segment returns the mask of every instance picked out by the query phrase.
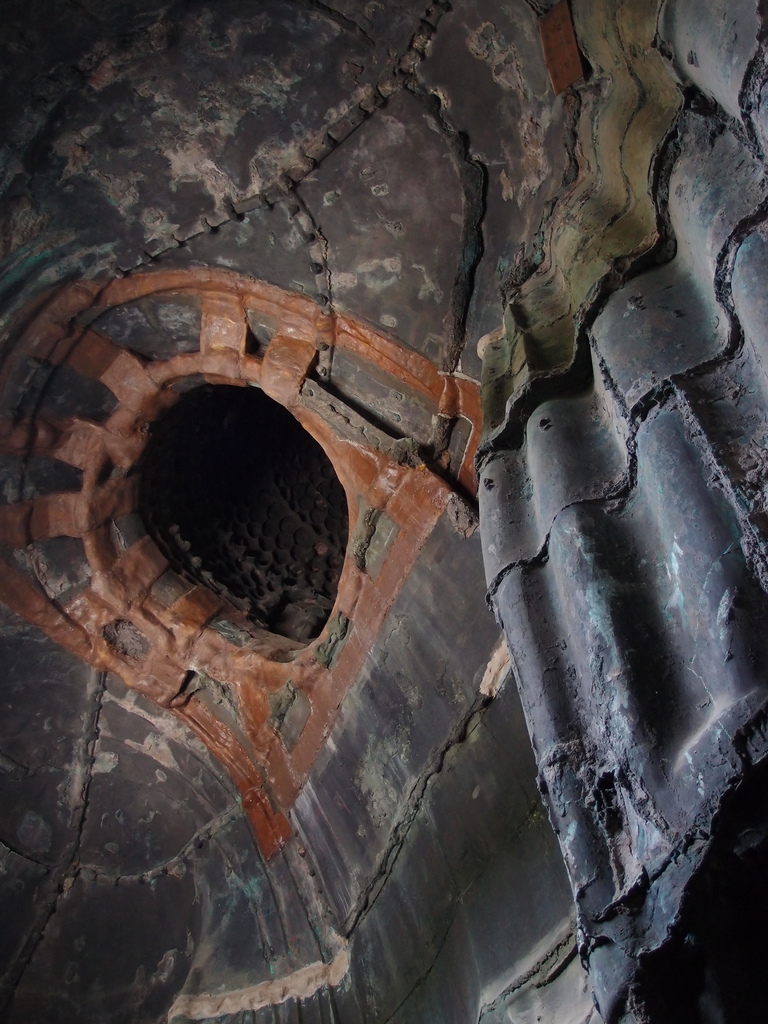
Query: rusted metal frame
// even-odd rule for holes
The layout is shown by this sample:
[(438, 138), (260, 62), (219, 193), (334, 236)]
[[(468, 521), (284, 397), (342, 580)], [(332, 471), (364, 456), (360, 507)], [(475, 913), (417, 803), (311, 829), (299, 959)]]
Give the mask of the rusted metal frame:
[[(51, 603), (11, 566), (0, 567), (0, 596), (63, 645), (98, 667), (112, 671), (167, 709), (181, 691), (183, 678), (191, 665), (206, 666), (235, 691), (250, 750), (194, 696), (169, 710), (189, 724), (227, 768), (240, 789), (265, 854), (285, 839), (287, 824), (263, 790), (264, 775), (279, 806), (290, 807), (415, 558), (449, 499), (451, 488), (424, 468), (399, 466), (387, 454), (341, 437), (300, 402), (300, 389), (316, 357), (320, 310), (311, 301), (224, 271), (189, 271), (142, 275), (115, 281), (100, 289), (62, 288), (22, 332), (16, 352), (67, 364), (107, 384), (121, 402), (105, 425), (81, 420), (0, 425), (5, 449), (47, 452), (84, 469), (83, 489), (79, 494), (51, 495), (15, 506), (0, 521), (0, 530), (7, 545), (21, 548), (40, 536), (82, 536), (93, 575), (91, 584), (64, 607)], [(107, 457), (127, 471), (137, 463), (146, 439), (145, 426), (177, 397), (167, 386), (193, 372), (215, 382), (258, 385), (292, 412), (327, 451), (347, 492), (354, 528), (358, 494), (372, 507), (384, 509), (400, 530), (376, 582), (347, 559), (335, 606), (355, 624), (336, 662), (326, 670), (312, 655), (323, 635), (289, 661), (275, 661), (254, 650), (236, 650), (208, 624), (226, 605), (199, 586), (167, 608), (152, 597), (152, 586), (167, 564), (148, 537), (118, 556), (109, 533), (109, 520), (136, 508), (136, 495), (129, 484), (98, 485), (99, 473)], [(104, 309), (148, 295), (184, 291), (198, 294), (204, 300), (200, 352), (146, 365), (90, 328), (72, 327), (75, 317), (95, 299)], [(448, 385), (427, 360), (347, 320), (344, 335), (357, 352), (436, 401), (452, 415), (472, 416), (480, 405), (465, 381)], [(294, 750), (289, 755), (268, 721), (266, 694), (289, 680), (309, 697), (312, 712)], [(122, 616), (151, 638), (152, 653), (139, 665), (113, 651), (103, 638), (104, 625)], [(262, 359), (245, 352), (245, 309), (253, 307), (274, 317), (280, 325)]]

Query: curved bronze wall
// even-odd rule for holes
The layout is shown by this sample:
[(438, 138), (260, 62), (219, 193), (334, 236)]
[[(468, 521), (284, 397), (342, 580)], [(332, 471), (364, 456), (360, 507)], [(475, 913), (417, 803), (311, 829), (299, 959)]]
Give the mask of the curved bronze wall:
[[(0, 43), (2, 142), (0, 165), (0, 598), (3, 602), (0, 743), (1, 1017), (58, 1021), (414, 1022), (579, 1024), (605, 1022), (760, 1020), (764, 887), (765, 357), (764, 25), (757, 3), (538, 2), (484, 0), (182, 3), (10, 0)], [(235, 596), (169, 567), (137, 516), (136, 476), (150, 426), (187, 386), (260, 386), (307, 428), (331, 458), (348, 502), (350, 535), (335, 605), (317, 637), (285, 638), (250, 621)], [(552, 45), (569, 20), (581, 53)]]

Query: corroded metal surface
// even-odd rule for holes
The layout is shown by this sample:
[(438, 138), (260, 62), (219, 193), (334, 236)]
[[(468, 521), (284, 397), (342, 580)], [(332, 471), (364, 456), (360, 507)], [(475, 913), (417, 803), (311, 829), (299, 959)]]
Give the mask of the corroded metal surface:
[(567, 0), (561, 0), (540, 19), (540, 29), (545, 62), (549, 71), (554, 93), (558, 95), (581, 79), (583, 73), (582, 64)]
[[(539, 783), (562, 847), (580, 917), (582, 958), (589, 966), (600, 1011), (606, 1021), (749, 1018), (762, 1011), (745, 976), (755, 948), (764, 948), (765, 931), (746, 910), (755, 865), (766, 863), (765, 825), (758, 825), (748, 853), (733, 844), (738, 828), (754, 829), (757, 812), (746, 808), (765, 788), (768, 658), (763, 625), (768, 614), (764, 499), (764, 396), (762, 303), (763, 231), (768, 183), (750, 96), (762, 59), (755, 51), (757, 11), (747, 3), (734, 12), (668, 4), (661, 22), (668, 39), (692, 49), (674, 54), (677, 69), (717, 97), (719, 106), (693, 105), (678, 115), (673, 139), (644, 152), (659, 163), (658, 177), (621, 184), (644, 191), (639, 205), (610, 224), (657, 226), (656, 257), (633, 266), (637, 247), (594, 289), (582, 315), (584, 352), (561, 374), (544, 371), (531, 391), (533, 341), (524, 358), (503, 333), (488, 339), (487, 424), (502, 412), (494, 391), (499, 367), (522, 389), (503, 409), (503, 425), (484, 458), (479, 488), (489, 590), (507, 635), (539, 765)], [(679, 108), (668, 83), (657, 83), (631, 116), (659, 126)], [(594, 270), (555, 244), (551, 279), (586, 280)], [(703, 910), (701, 892), (725, 887), (737, 862), (746, 880)], [(740, 912), (751, 922), (726, 951), (718, 936)], [(595, 45), (585, 8), (573, 5), (577, 31)], [(604, 183), (616, 186), (627, 165), (610, 177), (610, 157), (599, 159)], [(614, 12), (619, 32), (631, 5)], [(732, 48), (727, 68), (717, 66), (726, 45)], [(561, 324), (570, 331), (580, 318), (567, 316)], [(668, 982), (676, 972), (686, 979), (679, 987)]]
[[(359, 435), (352, 437), (312, 411), (300, 397), (328, 331), (328, 321), (313, 302), (232, 275), (179, 272), (115, 281), (103, 289), (63, 288), (21, 333), (3, 368), (4, 380), (13, 380), (17, 365), (64, 367), (108, 387), (118, 403), (104, 423), (61, 412), (5, 421), (3, 451), (48, 456), (82, 471), (80, 490), (49, 493), (5, 505), (0, 512), (0, 537), (7, 552), (0, 587), (8, 604), (97, 668), (109, 670), (187, 723), (228, 768), (243, 795), (263, 851), (271, 855), (289, 833), (282, 813), (291, 806), (341, 702), (411, 565), (452, 492), (449, 486), (426, 469), (413, 445), (399, 463)], [(139, 484), (150, 425), (171, 406), (182, 407), (186, 383), (245, 387), (250, 383), (286, 406), (324, 448), (345, 490), (355, 556), (343, 564), (333, 609), (350, 623), (329, 657), (318, 660), (314, 650), (327, 648), (332, 622), (308, 645), (276, 634), (292, 632), (252, 620), (225, 589), (210, 586), (197, 570), (173, 578), (168, 559), (141, 529), (129, 525), (139, 506)], [(94, 328), (77, 324), (148, 296), (198, 296), (202, 308), (199, 349), (147, 364)], [(426, 360), (351, 322), (338, 318), (333, 341), (388, 371), (403, 386), (425, 392), (446, 417), (477, 415), (477, 388), (464, 380), (452, 386)], [(79, 538), (87, 566), (83, 585), (53, 595), (38, 561), (28, 562), (26, 574), (14, 553), (55, 538)], [(289, 685), (309, 698), (309, 713), (289, 752), (271, 722), (268, 695)], [(397, 527), (372, 576), (366, 571), (365, 550), (371, 538), (359, 532), (361, 513), (382, 512)], [(275, 331), (261, 353), (249, 354), (246, 308), (274, 320)], [(458, 480), (470, 485), (474, 444), (467, 445)], [(150, 474), (146, 484), (155, 500), (166, 502)], [(477, 418), (469, 434), (477, 443)]]
[[(610, 1024), (762, 1020), (765, 931), (765, 552), (765, 23), (754, 0), (571, 3), (585, 74), (555, 97), (542, 53), (540, 19), (552, 16), (552, 0), (205, 3), (8, 1), (1, 41), (0, 114), (6, 125), (0, 157), (0, 314), (4, 335), (0, 477), (3, 597), (45, 630), (4, 612), (0, 776), (1, 948), (9, 1022), (164, 1019), (178, 994), (188, 1013), (240, 1007), (239, 1018), (344, 1022), (597, 1021), (591, 990)], [(282, 636), (258, 625), (202, 564), (175, 562), (142, 530), (137, 483), (150, 425), (181, 408), (196, 388), (248, 390), (256, 383), (315, 437), (336, 469), (352, 525), (336, 603), (318, 636)], [(510, 678), (498, 679), (498, 631), (484, 604), (481, 552), (513, 656)], [(481, 542), (472, 505), (481, 364), (484, 381)], [(268, 851), (283, 845), (265, 864), (242, 817), (237, 791)], [(554, 838), (534, 783), (536, 770), (513, 677), (519, 686)]]

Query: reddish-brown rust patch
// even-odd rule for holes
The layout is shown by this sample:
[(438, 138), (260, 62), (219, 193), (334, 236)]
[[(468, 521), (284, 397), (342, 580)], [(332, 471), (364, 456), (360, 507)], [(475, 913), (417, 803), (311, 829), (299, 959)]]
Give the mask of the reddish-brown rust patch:
[(583, 67), (569, 7), (568, 0), (561, 0), (540, 19), (540, 30), (545, 62), (547, 66), (555, 95), (559, 94), (583, 77)]
[[(16, 360), (30, 356), (69, 367), (107, 386), (120, 403), (105, 424), (74, 418), (0, 421), (0, 453), (51, 456), (84, 471), (81, 491), (47, 495), (0, 509), (0, 545), (21, 550), (34, 540), (64, 536), (81, 537), (91, 573), (91, 583), (62, 605), (50, 600), (7, 560), (0, 561), (0, 600), (97, 668), (111, 671), (186, 723), (221, 761), (236, 784), (265, 856), (273, 854), (291, 833), (284, 812), (290, 808), (330, 730), (347, 691), (356, 678), (403, 583), (451, 495), (450, 485), (423, 466), (407, 467), (362, 442), (341, 437), (300, 401), (300, 390), (322, 346), (333, 343), (376, 365), (432, 402), (442, 416), (466, 418), (472, 433), (456, 477), (462, 489), (475, 492), (474, 458), (480, 427), (479, 392), (473, 381), (442, 375), (428, 360), (344, 316), (328, 317), (310, 300), (228, 272), (205, 270), (143, 274), (99, 285), (65, 285), (24, 317), (0, 372), (0, 386), (6, 386)], [(399, 528), (374, 579), (347, 557), (333, 614), (346, 616), (350, 623), (346, 639), (327, 668), (314, 655), (330, 634), (332, 618), (318, 639), (306, 646), (249, 627), (253, 640), (240, 648), (211, 627), (217, 615), (242, 624), (241, 614), (212, 592), (191, 584), (167, 606), (154, 590), (168, 563), (147, 535), (118, 551), (111, 523), (137, 509), (136, 475), (126, 476), (142, 456), (150, 423), (179, 398), (172, 385), (192, 375), (212, 383), (260, 386), (268, 396), (286, 406), (326, 451), (346, 492), (352, 532), (360, 505), (383, 511)], [(92, 306), (99, 311), (149, 295), (193, 293), (202, 299), (200, 351), (148, 364), (89, 327), (78, 327), (75, 317)], [(267, 696), (289, 682), (306, 694), (312, 712), (291, 753), (270, 724)], [(240, 715), (236, 729), (218, 717), (200, 696), (183, 689), (190, 672), (202, 673), (228, 688)], [(279, 325), (262, 359), (247, 352), (247, 308), (276, 320)]]

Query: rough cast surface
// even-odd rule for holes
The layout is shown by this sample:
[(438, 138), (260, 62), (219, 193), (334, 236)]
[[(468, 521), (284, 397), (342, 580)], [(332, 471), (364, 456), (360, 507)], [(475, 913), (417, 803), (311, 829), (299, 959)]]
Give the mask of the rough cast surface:
[[(762, 1019), (765, 881), (766, 348), (765, 28), (760, 4), (572, 0), (548, 24), (572, 17), (578, 47), (563, 92), (557, 47), (542, 50), (540, 30), (551, 0), (168, 2), (8, 2), (0, 48), (0, 595), (3, 605), (0, 693), (0, 901), (3, 911), (0, 1018), (12, 1022), (186, 1021), (549, 1024), (725, 1024)], [(343, 565), (319, 563), (318, 543), (260, 507), (272, 562), (292, 551), (310, 589), (248, 621), (244, 601), (269, 603), (257, 584), (220, 578), (248, 554), (256, 515), (219, 516), (226, 542), (209, 569), (180, 526), (173, 501), (196, 489), (163, 472), (139, 509), (140, 460), (153, 424), (191, 395), (259, 385), (322, 444), (342, 485), (351, 532), (331, 524)], [(154, 511), (166, 524), (165, 555), (145, 532)], [(226, 436), (227, 412), (206, 427), (213, 451)], [(485, 588), (512, 655), (507, 669)]]
[[(766, 190), (760, 120), (752, 97), (763, 69), (759, 12), (748, 3), (718, 8), (691, 3), (666, 3), (653, 46), (669, 63), (669, 74), (618, 121), (652, 128), (633, 174), (655, 209), (656, 235), (637, 233), (599, 286), (612, 294), (571, 294), (580, 304), (571, 366), (559, 376), (536, 374), (546, 350), (547, 305), (524, 305), (544, 280), (536, 270), (512, 307), (526, 314), (525, 335), (508, 349), (506, 404), (498, 429), (492, 413), (479, 493), (487, 575), (498, 617), (505, 627), (539, 767), (539, 784), (561, 843), (579, 915), (581, 955), (590, 972), (598, 1005), (606, 1021), (758, 1020), (763, 997), (746, 978), (767, 934), (731, 883), (732, 873), (759, 871), (765, 861), (764, 826), (755, 826), (751, 798), (761, 790), (766, 700), (764, 479), (760, 474), (764, 402), (760, 349), (765, 326), (755, 329), (763, 290), (756, 273)], [(631, 4), (616, 7), (614, 50), (635, 77), (637, 52), (623, 48), (642, 26)], [(673, 79), (688, 90), (684, 106), (668, 97)], [(651, 110), (660, 99), (674, 116), (666, 125)], [(557, 267), (562, 276), (584, 272), (571, 262)], [(487, 379), (493, 403), (502, 373)], [(608, 103), (597, 119), (598, 130), (613, 115)], [(703, 891), (724, 893), (703, 909)], [(746, 927), (734, 933), (733, 920), (742, 913)], [(593, 37), (581, 34), (588, 55)], [(749, 843), (734, 840), (741, 827)]]

